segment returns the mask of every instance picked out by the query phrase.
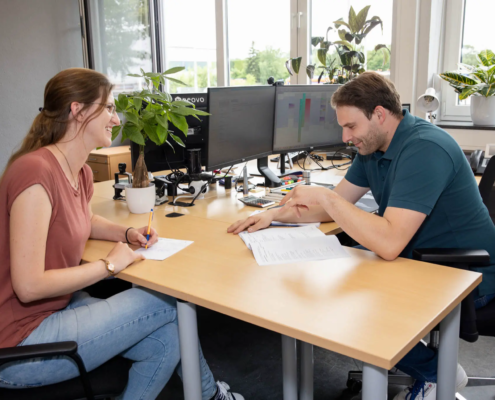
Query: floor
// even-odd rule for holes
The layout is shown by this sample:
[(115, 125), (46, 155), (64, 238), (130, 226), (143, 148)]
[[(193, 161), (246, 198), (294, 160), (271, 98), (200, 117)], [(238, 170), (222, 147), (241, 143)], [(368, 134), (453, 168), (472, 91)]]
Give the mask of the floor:
[[(262, 328), (198, 307), (198, 317), (199, 333), (204, 353), (216, 380), (226, 381), (233, 390), (242, 394), (246, 400), (282, 400), (282, 379), (281, 340), (280, 335)], [(356, 370), (356, 362), (351, 359), (320, 348), (315, 348), (314, 353), (315, 370), (314, 393), (314, 400), (358, 400), (361, 396), (350, 393), (346, 388), (347, 374), (348, 370)], [(460, 352), (460, 361), (469, 376), (495, 376), (495, 338), (482, 337), (472, 345), (461, 341)], [(495, 400), (495, 386), (489, 387), (467, 387), (460, 393), (468, 400)], [(182, 383), (175, 373), (158, 398), (160, 400), (183, 400)], [(392, 399), (402, 388), (390, 386), (388, 399)]]

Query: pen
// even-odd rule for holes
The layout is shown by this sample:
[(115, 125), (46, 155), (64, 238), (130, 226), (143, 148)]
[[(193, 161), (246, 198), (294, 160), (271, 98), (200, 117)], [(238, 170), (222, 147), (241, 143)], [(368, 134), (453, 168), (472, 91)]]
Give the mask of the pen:
[[(147, 232), (147, 241), (149, 241), (151, 225), (152, 220), (153, 216), (153, 209), (151, 209), (149, 217), (149, 220)], [(149, 244), (146, 244), (145, 249), (147, 249), (148, 245)]]

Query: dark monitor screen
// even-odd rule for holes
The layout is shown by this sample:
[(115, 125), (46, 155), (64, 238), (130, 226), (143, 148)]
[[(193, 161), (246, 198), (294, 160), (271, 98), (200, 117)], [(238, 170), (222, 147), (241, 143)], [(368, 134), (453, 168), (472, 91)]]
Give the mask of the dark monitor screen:
[(333, 94), (340, 85), (294, 85), (292, 86), (278, 86), (276, 92), (275, 121), (273, 151), (277, 153), (285, 153), (289, 151), (308, 150), (342, 144), (342, 127), (338, 124), (335, 110), (331, 106), (330, 101)]
[(253, 86), (251, 87), (236, 87), (208, 88), (209, 121), (207, 145), (206, 169), (210, 171), (266, 156), (272, 154), (273, 131), (275, 92), (275, 86)]

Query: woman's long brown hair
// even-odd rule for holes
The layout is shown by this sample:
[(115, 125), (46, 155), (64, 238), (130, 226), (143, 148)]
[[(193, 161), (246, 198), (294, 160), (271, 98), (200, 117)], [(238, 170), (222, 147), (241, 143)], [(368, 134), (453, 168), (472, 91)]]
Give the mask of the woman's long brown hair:
[(18, 150), (12, 154), (2, 175), (6, 172), (13, 162), (22, 156), (45, 146), (56, 143), (62, 140), (67, 131), (72, 102), (83, 103), (80, 113), (88, 108), (102, 97), (104, 102), (84, 121), (78, 132), (83, 130), (86, 125), (104, 110), (106, 100), (110, 94), (113, 86), (105, 75), (93, 70), (81, 68), (72, 68), (61, 71), (48, 82), (45, 88), (43, 109), (35, 118), (27, 135)]

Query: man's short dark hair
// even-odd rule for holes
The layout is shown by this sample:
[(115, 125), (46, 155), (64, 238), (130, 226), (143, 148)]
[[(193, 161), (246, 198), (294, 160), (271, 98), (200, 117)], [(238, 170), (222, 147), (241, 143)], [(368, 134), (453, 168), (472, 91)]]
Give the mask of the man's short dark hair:
[(331, 99), (331, 104), (334, 109), (343, 106), (352, 106), (360, 109), (370, 120), (376, 107), (381, 106), (390, 111), (390, 113), (397, 117), (402, 117), (402, 108), (399, 94), (392, 82), (376, 72), (364, 72), (342, 86), (334, 93)]

